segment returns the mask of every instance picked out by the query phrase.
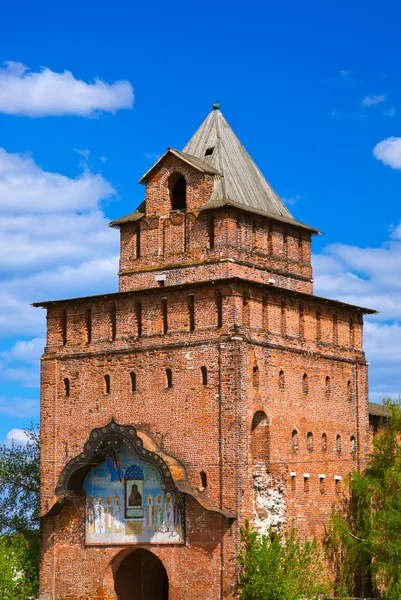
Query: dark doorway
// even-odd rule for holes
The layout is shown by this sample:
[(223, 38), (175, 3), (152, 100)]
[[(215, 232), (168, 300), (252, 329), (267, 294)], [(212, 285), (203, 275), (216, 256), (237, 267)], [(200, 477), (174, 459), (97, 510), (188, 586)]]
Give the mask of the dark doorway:
[(118, 600), (168, 600), (168, 579), (166, 571), (160, 559), (152, 553), (144, 549), (139, 549), (134, 551), (123, 560), (116, 573), (115, 578), (115, 590)]

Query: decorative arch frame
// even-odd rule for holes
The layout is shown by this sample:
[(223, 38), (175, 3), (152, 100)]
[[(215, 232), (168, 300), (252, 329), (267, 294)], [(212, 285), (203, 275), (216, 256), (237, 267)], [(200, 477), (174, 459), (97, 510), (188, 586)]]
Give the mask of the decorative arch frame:
[(113, 418), (109, 424), (92, 430), (82, 452), (67, 463), (60, 474), (55, 492), (56, 496), (61, 500), (70, 498), (72, 492), (81, 492), (85, 477), (94, 467), (102, 463), (108, 456), (112, 456), (116, 446), (123, 443), (139, 457), (155, 466), (161, 475), (163, 489), (170, 491), (175, 489), (176, 485), (167, 462), (157, 453), (146, 449), (142, 439), (138, 434), (135, 425), (120, 425)]

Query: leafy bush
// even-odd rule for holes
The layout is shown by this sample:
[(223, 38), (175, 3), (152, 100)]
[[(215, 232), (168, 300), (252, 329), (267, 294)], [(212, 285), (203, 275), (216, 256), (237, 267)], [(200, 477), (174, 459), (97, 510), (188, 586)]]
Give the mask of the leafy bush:
[(22, 534), (0, 535), (0, 600), (27, 600), (38, 597), (39, 589), (39, 575), (38, 571), (39, 559), (39, 531), (32, 531), (24, 535)]
[(283, 534), (279, 534), (271, 530), (267, 536), (257, 534), (248, 521), (241, 529), (242, 548), (238, 559), (241, 566), (239, 581), (240, 600), (295, 600), (322, 597), (327, 591), (323, 581), (324, 570), (322, 565), (321, 548), (315, 539), (302, 542), (295, 528)]

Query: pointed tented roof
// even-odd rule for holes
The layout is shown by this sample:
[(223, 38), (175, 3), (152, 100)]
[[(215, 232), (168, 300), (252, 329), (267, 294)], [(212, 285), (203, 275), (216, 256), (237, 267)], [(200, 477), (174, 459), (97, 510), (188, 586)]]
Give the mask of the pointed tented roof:
[(240, 142), (219, 110), (215, 108), (208, 116), (184, 148), (184, 153), (200, 158), (219, 171), (223, 175), (216, 183), (211, 202), (230, 201), (254, 209), (293, 220), (291, 213), (277, 195)]
[[(151, 168), (144, 174), (139, 183), (146, 184), (149, 178), (167, 155), (171, 154), (183, 160), (199, 171), (210, 174), (215, 176), (215, 185), (211, 199), (199, 209), (203, 210), (212, 209), (228, 205), (303, 228), (314, 234), (321, 233), (316, 229), (296, 220), (270, 185), (236, 136), (215, 103), (212, 110), (182, 151), (169, 148)], [(113, 222), (109, 225), (116, 228), (125, 222), (139, 219), (144, 216), (139, 207), (135, 212)]]

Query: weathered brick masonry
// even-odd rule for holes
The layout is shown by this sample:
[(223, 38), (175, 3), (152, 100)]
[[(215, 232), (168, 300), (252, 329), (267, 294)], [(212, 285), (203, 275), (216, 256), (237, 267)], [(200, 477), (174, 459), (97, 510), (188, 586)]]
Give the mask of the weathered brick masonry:
[[(367, 367), (362, 346), (362, 315), (369, 310), (314, 296), (310, 256), (311, 236), (318, 231), (294, 220), (266, 182), (261, 184), (250, 157), (235, 145), (236, 138), (218, 110), (212, 112), (183, 152), (168, 151), (141, 180), (146, 186), (146, 200), (136, 212), (111, 224), (121, 229), (120, 291), (114, 294), (43, 303), (47, 310), (47, 343), (41, 364), (41, 481), (42, 539), (41, 600), (93, 599), (98, 597), (127, 599), (214, 600), (235, 596), (234, 586), (240, 526), (249, 516), (262, 531), (271, 524), (280, 527), (293, 520), (304, 535), (320, 534), (334, 502), (338, 500), (346, 474), (363, 463), (368, 442)], [(186, 475), (176, 481), (185, 498), (185, 544), (91, 545), (85, 544), (85, 500), (78, 479), (65, 483), (64, 475), (76, 460), (86, 474), (91, 467), (83, 453), (94, 429), (105, 428), (105, 435), (118, 426), (134, 426), (148, 447), (165, 458), (174, 479), (178, 463)], [(162, 560), (167, 579), (162, 580), (152, 560), (153, 554)], [(125, 574), (126, 588), (116, 583), (120, 565)], [(124, 567), (134, 550), (132, 568)]]

